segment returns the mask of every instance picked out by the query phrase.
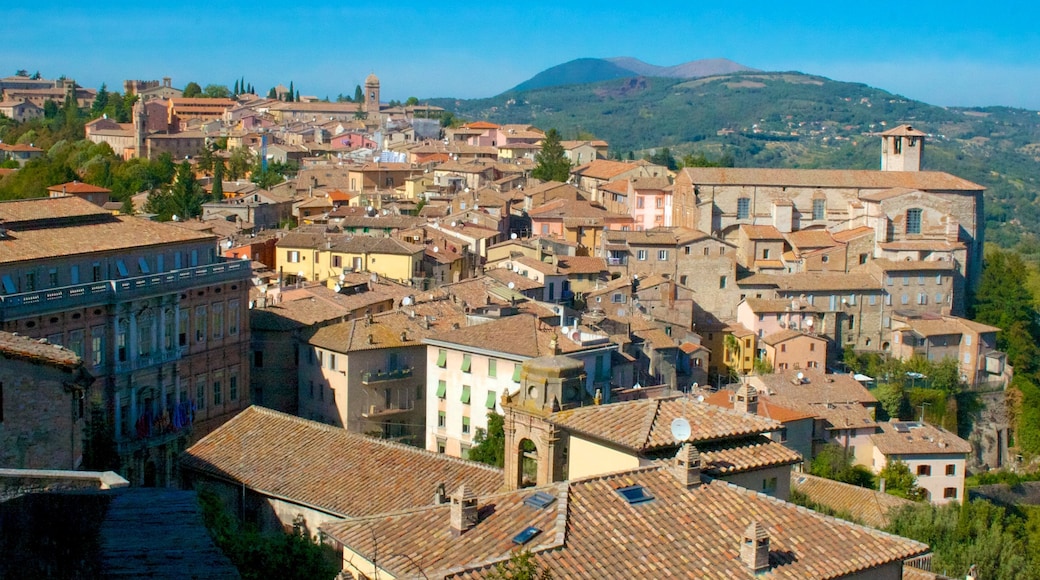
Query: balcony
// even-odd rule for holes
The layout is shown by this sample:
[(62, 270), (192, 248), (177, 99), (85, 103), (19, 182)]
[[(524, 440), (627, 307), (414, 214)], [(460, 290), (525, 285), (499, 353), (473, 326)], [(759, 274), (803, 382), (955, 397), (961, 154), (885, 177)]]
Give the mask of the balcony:
[(415, 410), (414, 404), (404, 407), (397, 405), (381, 406), (375, 405), (371, 405), (367, 411), (362, 413), (362, 417), (368, 419), (383, 419), (402, 414), (409, 413)]
[(170, 412), (146, 412), (137, 416), (129, 432), (117, 436), (117, 451), (121, 454), (126, 454), (143, 449), (151, 448), (170, 443), (180, 438), (191, 434), (194, 417), (194, 411), (192, 403), (188, 401), (184, 401), (176, 405)]
[(398, 369), (389, 371), (366, 371), (361, 373), (362, 383), (367, 385), (371, 384), (389, 382), (410, 378), (413, 374), (413, 368)]
[(141, 355), (128, 361), (115, 362), (115, 373), (123, 373), (153, 366), (164, 363), (176, 361), (181, 359), (183, 354), (188, 349), (182, 349), (177, 347), (165, 352), (159, 351)]
[(619, 266), (626, 265), (628, 259), (624, 257), (608, 257), (606, 260), (608, 266)]
[(233, 280), (245, 280), (251, 276), (251, 263), (247, 260), (227, 260), (212, 264), (149, 275), (75, 285), (38, 291), (0, 296), (0, 320), (8, 320), (84, 307), (119, 303), (131, 300), (178, 292), (191, 288), (215, 284)]

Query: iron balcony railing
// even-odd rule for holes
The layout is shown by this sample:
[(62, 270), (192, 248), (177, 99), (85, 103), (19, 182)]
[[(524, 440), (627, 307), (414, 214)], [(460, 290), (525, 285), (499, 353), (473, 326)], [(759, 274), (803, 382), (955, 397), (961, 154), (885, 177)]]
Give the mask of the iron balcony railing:
[(232, 259), (211, 264), (148, 275), (103, 281), (8, 295), (0, 295), (0, 321), (32, 316), (97, 305), (111, 304), (181, 291), (189, 288), (235, 280), (246, 280), (251, 274), (251, 263), (247, 260)]

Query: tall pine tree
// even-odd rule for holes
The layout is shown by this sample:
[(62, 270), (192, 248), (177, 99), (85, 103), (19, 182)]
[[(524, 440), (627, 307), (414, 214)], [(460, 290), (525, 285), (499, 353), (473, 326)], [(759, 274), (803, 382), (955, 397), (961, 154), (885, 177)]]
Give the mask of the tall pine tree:
[(559, 132), (554, 128), (549, 130), (541, 146), (541, 151), (535, 156), (536, 166), (530, 176), (545, 181), (555, 181), (566, 182), (570, 176), (571, 164), (564, 151)]

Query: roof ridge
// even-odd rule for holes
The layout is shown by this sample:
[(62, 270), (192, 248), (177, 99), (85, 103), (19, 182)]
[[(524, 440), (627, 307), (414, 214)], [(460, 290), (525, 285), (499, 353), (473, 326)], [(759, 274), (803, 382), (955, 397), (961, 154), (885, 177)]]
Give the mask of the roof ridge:
[(305, 426), (319, 428), (325, 432), (342, 434), (342, 436), (415, 453), (419, 455), (426, 455), (457, 463), (468, 465), (501, 474), (502, 469), (478, 462), (466, 460), (393, 441), (386, 440), (369, 436), (286, 413), (257, 405), (252, 405), (231, 419), (226, 425), (244, 415), (247, 411), (251, 411), (291, 421)]
[(662, 402), (664, 398), (653, 399), (654, 403), (649, 410), (647, 420), (649, 424), (647, 426), (645, 438), (639, 449), (646, 449), (649, 445), (652, 439), (653, 430), (658, 416), (659, 416)]

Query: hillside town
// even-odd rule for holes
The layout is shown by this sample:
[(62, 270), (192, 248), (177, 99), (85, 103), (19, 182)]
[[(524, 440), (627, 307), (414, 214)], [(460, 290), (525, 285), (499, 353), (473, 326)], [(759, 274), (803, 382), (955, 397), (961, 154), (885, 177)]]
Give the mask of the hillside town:
[[(77, 180), (48, 184), (48, 196), (0, 201), (0, 483), (0, 501), (18, 487), (128, 488), (126, 494), (209, 489), (228, 512), (265, 530), (299, 530), (333, 550), (342, 578), (489, 578), (524, 554), (555, 578), (661, 577), (939, 578), (928, 544), (880, 531), (907, 499), (886, 493), (886, 478), (896, 464), (908, 471), (918, 498), (936, 505), (967, 501), (966, 476), (1010, 464), (1008, 422), (981, 421), (963, 438), (920, 408), (909, 419), (886, 412), (874, 378), (848, 365), (855, 356), (956, 367), (954, 382), (971, 391), (1002, 392), (1015, 375), (994, 327), (968, 319), (968, 299), (981, 280), (984, 241), (983, 186), (927, 166), (928, 129), (905, 124), (874, 134), (879, 154), (876, 170), (670, 167), (650, 161), (609, 159), (610, 144), (599, 139), (564, 140), (553, 130), (484, 121), (446, 123), (440, 107), (382, 101), (379, 77), (366, 77), (359, 101), (327, 102), (277, 86), (267, 98), (241, 89), (229, 97), (187, 97), (170, 79), (125, 82), (124, 92), (135, 97), (130, 123), (102, 116), (85, 123), (83, 138), (129, 160), (181, 159), (207, 197), (198, 214), (160, 219), (149, 190), (118, 201), (109, 189)], [(72, 101), (88, 109), (98, 95), (73, 80), (0, 78), (0, 114), (19, 122), (43, 117), (45, 107)], [(810, 474), (812, 462), (835, 452), (880, 483), (871, 490)], [(23, 167), (45, 150), (0, 143), (0, 158)], [(237, 151), (257, 161), (248, 174), (224, 178)], [(273, 184), (250, 179), (270, 167), (293, 168)], [(544, 173), (554, 151), (567, 161), (564, 175)], [(792, 503), (794, 494), (832, 510), (820, 513)], [(910, 381), (933, 382), (928, 373), (905, 371)], [(499, 463), (484, 460), (496, 443)]]

